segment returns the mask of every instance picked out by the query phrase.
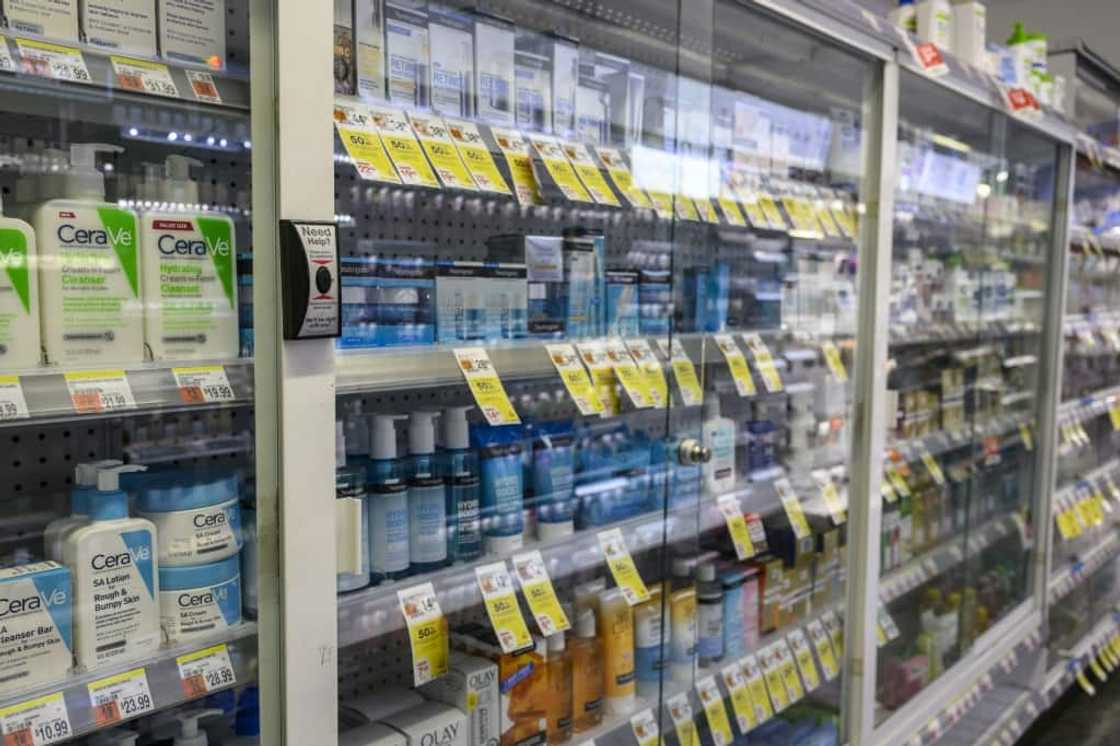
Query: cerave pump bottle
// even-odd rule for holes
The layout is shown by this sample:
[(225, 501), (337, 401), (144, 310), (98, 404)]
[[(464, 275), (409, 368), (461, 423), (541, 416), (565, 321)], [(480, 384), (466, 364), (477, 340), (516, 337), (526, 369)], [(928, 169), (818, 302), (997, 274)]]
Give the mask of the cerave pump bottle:
[[(41, 363), (41, 350), (39, 312), (37, 251), (35, 233), (29, 224), (21, 220), (3, 217), (3, 205), (0, 201), (0, 304), (0, 369), (6, 370), (35, 367)], [(0, 157), (0, 166), (9, 160)]]
[(145, 212), (141, 217), (145, 318), (145, 342), (153, 360), (223, 359), (236, 358), (239, 352), (235, 232), (232, 220), (224, 215), (202, 212), (199, 204), (198, 183), (190, 179), (190, 166), (203, 166), (198, 160), (173, 154), (166, 159), (163, 179), (153, 181), (149, 171), (147, 192), (157, 192), (161, 209)]
[(146, 519), (128, 517), (128, 496), (120, 488), (120, 475), (126, 472), (143, 471), (145, 467), (125, 465), (105, 468), (98, 472), (98, 492), (90, 498), (90, 523), (73, 531), (65, 538), (63, 556), (73, 576), (75, 662), (87, 669), (152, 654), (161, 643), (156, 527)]

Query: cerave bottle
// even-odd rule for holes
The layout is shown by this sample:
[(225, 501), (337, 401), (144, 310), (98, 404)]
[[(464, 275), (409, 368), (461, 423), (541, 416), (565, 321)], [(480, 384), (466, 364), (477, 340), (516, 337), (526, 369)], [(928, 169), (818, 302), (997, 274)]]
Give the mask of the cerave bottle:
[[(38, 258), (35, 234), (31, 226), (22, 220), (3, 217), (3, 204), (0, 202), (0, 369), (7, 370), (35, 367), (41, 363), (41, 353), (38, 286)], [(0, 157), (0, 166), (7, 160)]]

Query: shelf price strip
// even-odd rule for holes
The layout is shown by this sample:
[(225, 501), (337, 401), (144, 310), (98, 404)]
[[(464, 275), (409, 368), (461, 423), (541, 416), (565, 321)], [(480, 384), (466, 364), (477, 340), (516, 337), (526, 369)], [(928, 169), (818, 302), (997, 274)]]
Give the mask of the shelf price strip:
[(98, 728), (103, 728), (125, 719), (128, 719), (154, 711), (155, 705), (149, 686), (146, 673), (142, 667), (96, 681), (87, 685), (94, 722)]
[(398, 601), (408, 629), (413, 662), (413, 678), (415, 686), (420, 686), (445, 674), (448, 668), (449, 646), (446, 623), (432, 584), (428, 582), (410, 588), (397, 591)]
[(740, 732), (745, 734), (758, 725), (757, 719), (747, 682), (740, 663), (736, 662), (720, 670), (721, 677), (729, 693), (732, 705), (732, 709)]
[(223, 103), (218, 87), (212, 74), (204, 71), (189, 70), (185, 70), (185, 74), (193, 92), (198, 101), (219, 105)]
[(493, 426), (515, 424), (520, 424), (520, 419), (516, 413), (485, 349), (480, 347), (453, 350), (457, 365), (464, 376), (477, 404), (489, 424)]
[(620, 527), (597, 533), (597, 538), (611, 573), (617, 585), (621, 590), (628, 604), (632, 606), (648, 601), (650, 594), (639, 573), (631, 556)]
[(651, 710), (648, 708), (632, 716), (630, 720), (632, 730), (639, 746), (657, 746), (660, 742), (660, 734), (657, 720), (654, 716)]
[(659, 348), (664, 356), (668, 358), (681, 394), (682, 401), (685, 406), (693, 406), (700, 405), (703, 400), (703, 390), (692, 362), (680, 341), (674, 338), (667, 342), (661, 338), (657, 340)]
[(68, 373), (64, 374), (74, 411), (78, 414), (97, 414), (125, 410), (135, 410), (137, 406), (124, 370), (103, 370)]
[(0, 376), (0, 422), (28, 418), (30, 415), (20, 380), (18, 376)]
[(122, 89), (173, 98), (179, 98), (180, 94), (168, 67), (164, 64), (118, 56), (111, 56), (110, 59), (117, 82)]
[(19, 38), (16, 42), (20, 54), (23, 72), (60, 81), (91, 84), (92, 80), (80, 49), (41, 41)]
[(4, 740), (4, 746), (43, 746), (69, 739), (72, 734), (72, 729), (62, 692), (58, 692), (0, 709), (0, 727)]
[(235, 395), (223, 365), (176, 368), (171, 369), (182, 401), (187, 404), (212, 403), (234, 401)]
[(216, 690), (236, 684), (236, 676), (226, 643), (223, 643), (180, 656), (176, 658), (182, 688), (186, 696), (191, 699), (198, 698)]
[(668, 711), (674, 727), (680, 746), (699, 746), (700, 742), (696, 730), (693, 711), (686, 692), (682, 692), (670, 698), (666, 702)]
[(564, 385), (583, 416), (603, 414), (604, 405), (571, 344), (547, 344), (546, 350)]
[(512, 559), (514, 570), (526, 600), (542, 634), (547, 636), (570, 629), (571, 624), (559, 601), (540, 552), (534, 550), (523, 554), (514, 555)]
[(514, 590), (512, 581), (503, 561), (474, 568), (476, 577), (490, 621), (503, 651), (507, 654), (532, 646), (532, 637), (524, 620)]
[(712, 735), (715, 746), (729, 746), (733, 740), (731, 727), (721, 694), (714, 676), (707, 676), (697, 681), (695, 687), (697, 694), (705, 713), (709, 731)]
[(713, 336), (713, 340), (723, 355), (734, 381), (737, 392), (740, 397), (756, 395), (757, 391), (746, 359), (731, 335), (727, 334), (718, 334)]

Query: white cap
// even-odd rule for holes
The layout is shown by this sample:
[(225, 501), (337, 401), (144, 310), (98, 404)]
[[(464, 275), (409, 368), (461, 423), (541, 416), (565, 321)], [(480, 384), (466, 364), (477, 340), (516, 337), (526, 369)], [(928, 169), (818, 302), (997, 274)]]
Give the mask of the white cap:
[(433, 410), (420, 410), (410, 414), (408, 431), (409, 441), (409, 454), (416, 455), (434, 454), (435, 450), (434, 419), (439, 416), (439, 411)]
[(144, 175), (143, 180), (138, 191), (138, 195), (142, 200), (149, 201), (160, 201), (163, 190), (163, 180), (164, 168), (158, 163), (146, 163), (142, 164)]
[(336, 468), (344, 466), (346, 462), (346, 443), (344, 427), (344, 422), (340, 420), (336, 420), (335, 439)]
[(572, 520), (561, 522), (545, 522), (538, 519), (537, 524), (537, 536), (540, 541), (550, 541), (574, 534), (574, 526)]
[(716, 577), (716, 569), (714, 563), (709, 562), (699, 565), (697, 573), (697, 579), (701, 582), (713, 582)]
[(566, 645), (565, 632), (561, 631), (547, 637), (548, 651), (550, 653), (557, 653), (565, 651)]
[(196, 710), (178, 713), (176, 717), (180, 723), (180, 730), (173, 742), (173, 746), (208, 746), (208, 739), (205, 731), (200, 730), (198, 721), (204, 718), (224, 714), (221, 709), (207, 709), (205, 710)]
[(63, 176), (60, 196), (71, 199), (90, 199), (99, 201), (104, 200), (106, 194), (104, 174), (96, 168), (96, 156), (98, 152), (117, 153), (125, 152), (123, 148), (113, 145), (98, 143), (83, 143), (70, 145), (69, 169)]
[(718, 392), (713, 392), (703, 399), (703, 414), (705, 419), (715, 419), (721, 417), (720, 408), (720, 398)]
[(142, 472), (147, 470), (146, 466), (131, 464), (117, 464), (119, 465), (105, 467), (98, 470), (97, 475), (97, 487), (99, 492), (107, 492), (119, 490), (120, 474), (127, 473)]
[(596, 618), (594, 609), (588, 607), (581, 610), (578, 616), (576, 626), (576, 636), (583, 639), (596, 638)]
[(500, 555), (504, 555), (523, 548), (523, 535), (519, 533), (514, 535), (502, 536), (485, 536), (486, 549), (488, 553)]
[(467, 413), (476, 407), (472, 405), (445, 408), (443, 415), (444, 441), (443, 446), (447, 449), (456, 449), (460, 450), (469, 448), (469, 429), (467, 419)]
[(374, 415), (370, 449), (370, 458), (376, 460), (389, 460), (397, 458), (397, 437), (394, 422), (399, 419), (405, 419), (400, 415)]
[(75, 486), (84, 487), (93, 487), (98, 485), (98, 471), (107, 468), (122, 465), (122, 461), (109, 459), (93, 462), (81, 463), (76, 466), (75, 471)]
[(201, 168), (204, 164), (199, 160), (185, 156), (172, 154), (165, 159), (164, 168), (165, 178), (161, 195), (164, 201), (175, 203), (197, 204), (199, 200), (199, 191), (198, 182), (190, 180), (190, 166), (196, 166)]

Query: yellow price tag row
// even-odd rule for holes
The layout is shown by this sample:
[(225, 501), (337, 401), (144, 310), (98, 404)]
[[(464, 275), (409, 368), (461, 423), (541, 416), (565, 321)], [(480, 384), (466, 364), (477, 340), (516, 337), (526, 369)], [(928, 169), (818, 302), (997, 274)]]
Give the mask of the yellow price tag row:
[(476, 579), (490, 620), (502, 650), (507, 654), (530, 647), (533, 643), (532, 637), (524, 620), (514, 591), (513, 584), (503, 561), (475, 567)]
[(650, 593), (638, 571), (627, 546), (625, 539), (619, 527), (598, 533), (597, 537), (609, 569), (616, 584), (621, 590), (628, 604), (632, 606), (649, 600)]
[(742, 511), (738, 497), (733, 494), (720, 496), (717, 502), (718, 507), (725, 521), (737, 555), (740, 560), (745, 560), (755, 555), (756, 550), (751, 539), (748, 527)]
[(570, 629), (571, 624), (559, 601), (542, 557), (539, 551), (534, 550), (529, 552), (512, 556), (512, 563), (524, 596), (542, 634), (548, 636)]
[(413, 680), (416, 687), (445, 675), (448, 669), (449, 649), (449, 637), (447, 633), (447, 624), (431, 583), (427, 582), (397, 592), (398, 602), (409, 633), (413, 664)]
[(714, 676), (708, 676), (697, 680), (695, 687), (699, 699), (706, 716), (709, 731), (712, 736), (715, 746), (730, 746), (733, 740), (733, 735), (722, 697)]
[(727, 334), (718, 334), (713, 336), (713, 340), (720, 350), (728, 366), (738, 393), (740, 397), (754, 396), (757, 392), (752, 375), (742, 352), (731, 335)]
[(546, 350), (564, 385), (582, 415), (587, 416), (604, 413), (604, 405), (579, 359), (574, 348), (569, 344), (547, 344)]
[(792, 652), (806, 690), (811, 692), (820, 686), (820, 678), (809, 643), (802, 630), (797, 629), (787, 635), (786, 640)]
[(744, 340), (755, 362), (756, 367), (760, 374), (767, 392), (772, 393), (782, 392), (783, 388), (782, 381), (775, 362), (767, 346), (759, 334), (753, 333), (743, 335)]
[(484, 347), (454, 349), (453, 351), (459, 368), (463, 374), (476, 402), (488, 423), (494, 426), (516, 424), (520, 424), (520, 420)]

